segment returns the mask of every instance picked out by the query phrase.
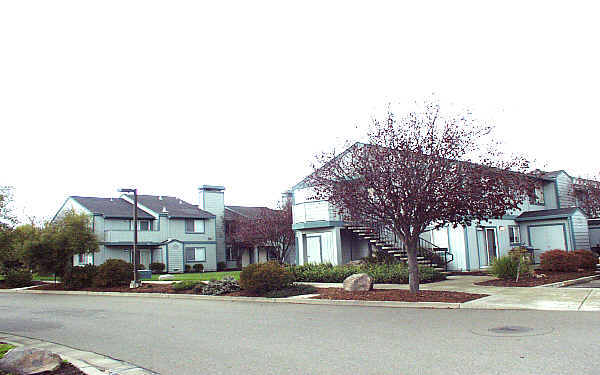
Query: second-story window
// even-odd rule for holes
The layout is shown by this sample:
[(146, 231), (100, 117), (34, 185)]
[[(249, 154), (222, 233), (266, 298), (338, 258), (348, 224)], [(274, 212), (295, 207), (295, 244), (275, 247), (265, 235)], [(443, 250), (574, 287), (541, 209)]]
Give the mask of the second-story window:
[(540, 183), (536, 183), (534, 189), (533, 193), (530, 199), (531, 204), (539, 205), (543, 205), (545, 204), (544, 195), (543, 185)]
[(186, 219), (185, 222), (185, 229), (187, 233), (204, 233), (205, 231), (205, 225), (204, 220), (200, 219)]
[(520, 231), (518, 226), (510, 226), (508, 227), (509, 239), (511, 244), (515, 244), (520, 243)]
[(151, 229), (151, 222), (148, 220), (142, 220), (138, 221), (138, 230), (141, 231), (150, 231)]

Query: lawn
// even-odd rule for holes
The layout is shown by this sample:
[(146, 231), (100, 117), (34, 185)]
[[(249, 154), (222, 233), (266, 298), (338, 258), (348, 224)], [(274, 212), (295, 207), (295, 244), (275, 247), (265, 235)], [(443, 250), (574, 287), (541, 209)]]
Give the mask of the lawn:
[[(184, 280), (190, 280), (201, 281), (215, 279), (219, 280), (227, 276), (231, 276), (238, 280), (239, 280), (240, 271), (224, 271), (222, 272), (211, 272), (195, 273), (191, 273), (173, 274), (175, 280), (183, 281)], [(152, 275), (152, 279), (142, 279), (145, 280), (150, 280), (157, 281), (160, 275)]]
[(15, 346), (8, 344), (0, 344), (0, 358), (2, 358), (7, 352), (15, 347)]
[[(43, 276), (36, 274), (33, 275), (33, 280), (40, 281), (54, 281), (54, 276)], [(0, 275), (0, 281), (4, 280), (4, 275)], [(57, 281), (61, 281), (61, 278), (59, 277), (56, 278)]]

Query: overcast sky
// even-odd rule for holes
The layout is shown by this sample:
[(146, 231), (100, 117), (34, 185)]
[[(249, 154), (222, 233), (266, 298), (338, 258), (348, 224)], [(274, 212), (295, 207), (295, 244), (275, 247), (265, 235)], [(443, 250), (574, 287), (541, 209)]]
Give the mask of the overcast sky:
[(136, 186), (143, 194), (173, 195), (197, 204), (197, 187), (202, 184), (225, 185), (227, 205), (272, 205), (284, 191), (308, 174), (313, 155), (347, 138), (357, 137), (373, 115), (380, 114), (389, 102), (401, 112), (403, 103), (437, 93), (443, 108), (471, 108), (475, 117), (494, 122), (508, 150), (525, 152), (547, 169), (564, 169), (573, 175), (596, 173), (599, 138), (597, 110), (600, 83), (597, 10), (590, 7), (593, 2), (496, 2), (494, 7), (487, 2), (313, 1), (292, 2), (280, 1), (20, 1), (0, 1), (0, 185), (14, 185), (18, 215), (52, 216), (68, 195), (116, 196), (118, 187)]

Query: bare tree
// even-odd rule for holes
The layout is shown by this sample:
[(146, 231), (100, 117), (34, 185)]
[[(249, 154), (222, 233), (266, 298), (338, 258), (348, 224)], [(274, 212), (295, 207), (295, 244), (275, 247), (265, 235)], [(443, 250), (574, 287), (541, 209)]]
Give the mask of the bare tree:
[(526, 174), (529, 164), (525, 158), (516, 156), (507, 157), (500, 151), (498, 143), (492, 140), (487, 144), (492, 128), (473, 120), (469, 114), (454, 116), (442, 116), (438, 103), (428, 102), (422, 112), (412, 112), (398, 118), (390, 111), (384, 121), (373, 120), (368, 136), (369, 144), (356, 143), (341, 154), (327, 152), (318, 156), (308, 183), (314, 186), (316, 199), (327, 199), (340, 211), (347, 222), (376, 222), (392, 231), (403, 241), (407, 249), (410, 291), (416, 293), (419, 289), (419, 273), (417, 265), (417, 251), (420, 235), (429, 227), (440, 228), (447, 225), (468, 225), (473, 222), (503, 216), (506, 212), (517, 208), (531, 190), (532, 178)]

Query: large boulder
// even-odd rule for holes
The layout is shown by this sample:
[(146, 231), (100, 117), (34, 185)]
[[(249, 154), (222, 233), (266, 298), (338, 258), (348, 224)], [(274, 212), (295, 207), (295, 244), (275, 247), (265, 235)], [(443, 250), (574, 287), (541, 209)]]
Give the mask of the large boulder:
[(354, 274), (346, 278), (343, 282), (343, 289), (346, 291), (368, 291), (372, 289), (373, 285), (373, 278), (368, 275), (369, 274), (363, 273), (358, 274)]
[(36, 374), (47, 371), (54, 371), (58, 369), (62, 362), (61, 357), (49, 351), (30, 347), (19, 347), (11, 350), (0, 360), (0, 370), (15, 375), (25, 375)]
[(174, 280), (174, 276), (169, 274), (164, 274), (166, 275), (160, 275), (158, 278), (158, 280), (163, 281)]

